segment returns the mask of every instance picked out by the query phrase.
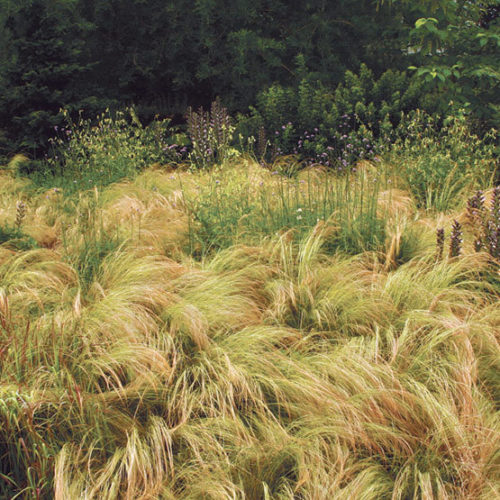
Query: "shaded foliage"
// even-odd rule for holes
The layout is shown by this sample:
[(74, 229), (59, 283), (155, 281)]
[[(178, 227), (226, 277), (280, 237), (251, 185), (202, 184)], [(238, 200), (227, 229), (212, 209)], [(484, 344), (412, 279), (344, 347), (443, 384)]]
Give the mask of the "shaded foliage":
[[(382, 68), (404, 66), (398, 40), (400, 21), (377, 9), (372, 1), (325, 2), (316, 0), (289, 8), (284, 2), (267, 0), (224, 2), (217, 0), (190, 2), (179, 0), (174, 2), (126, 0), (122, 1), (60, 0), (49, 2), (42, 0), (0, 1), (1, 46), (5, 49), (0, 57), (0, 82), (2, 98), (0, 117), (0, 128), (4, 135), (1, 146), (4, 153), (13, 150), (37, 151), (46, 142), (52, 126), (59, 124), (58, 108), (84, 109), (90, 113), (120, 104), (137, 103), (142, 117), (153, 118), (154, 114), (183, 114), (188, 106), (207, 106), (218, 94), (231, 110), (244, 110), (253, 103), (257, 94), (275, 82), (288, 85), (298, 82), (306, 75), (329, 84), (336, 84), (343, 76), (346, 69), (356, 69), (363, 60), (369, 59), (371, 67), (380, 72)], [(376, 50), (372, 42), (375, 38), (380, 41)]]
[[(299, 110), (305, 118), (304, 104), (311, 100), (311, 82), (333, 94), (326, 100), (336, 102), (350, 92), (352, 75), (345, 71), (358, 71), (361, 63), (366, 63), (376, 82), (385, 72), (386, 84), (420, 89), (420, 106), (427, 110), (438, 100), (441, 113), (449, 112), (451, 99), (463, 106), (468, 105), (480, 125), (493, 126), (498, 120), (498, 48), (499, 44), (497, 2), (454, 2), (345, 0), (337, 2), (314, 0), (291, 6), (281, 0), (236, 0), (230, 3), (219, 0), (176, 1), (146, 0), (0, 0), (0, 156), (20, 150), (34, 157), (44, 151), (54, 126), (62, 124), (61, 107), (74, 112), (83, 108), (89, 117), (109, 107), (114, 109), (135, 104), (141, 119), (147, 123), (157, 114), (184, 116), (188, 106), (207, 108), (217, 95), (230, 112), (245, 112), (267, 94), (279, 91), (281, 101), (287, 101), (288, 88), (303, 94)], [(349, 102), (373, 102), (372, 96), (349, 96)], [(381, 98), (391, 107), (398, 98), (388, 95)], [(400, 76), (409, 66), (415, 68), (413, 76)], [(397, 109), (415, 105), (412, 97), (407, 103), (396, 104)], [(345, 78), (344, 90), (333, 91)], [(312, 111), (311, 120), (317, 110), (307, 104)], [(354, 112), (371, 113), (370, 109)]]

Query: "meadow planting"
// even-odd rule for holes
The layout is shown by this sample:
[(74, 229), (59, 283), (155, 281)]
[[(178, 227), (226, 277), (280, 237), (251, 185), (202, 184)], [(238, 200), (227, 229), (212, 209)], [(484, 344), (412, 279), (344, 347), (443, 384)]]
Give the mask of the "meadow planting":
[[(415, 131), (415, 140), (394, 138), (392, 150), (329, 165), (324, 161), (301, 162), (300, 156), (249, 154), (231, 148), (227, 137), (199, 139), (190, 150), (174, 138), (148, 149), (148, 137), (124, 133), (111, 119), (103, 118), (102, 127), (72, 129), (52, 160), (50, 176), (26, 176), (26, 158), (17, 156), (0, 169), (0, 497), (48, 499), (313, 499), (491, 499), (500, 497), (500, 306), (500, 187), (495, 187), (495, 161), (489, 149), (479, 149), (479, 139), (450, 124), (439, 140)], [(191, 115), (192, 128), (205, 118)], [(228, 121), (219, 130), (231, 130)]]

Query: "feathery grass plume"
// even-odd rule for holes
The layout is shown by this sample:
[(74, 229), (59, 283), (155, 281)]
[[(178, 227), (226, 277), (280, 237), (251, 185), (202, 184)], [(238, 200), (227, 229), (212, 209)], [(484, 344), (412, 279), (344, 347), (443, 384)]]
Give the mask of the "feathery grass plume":
[[(102, 214), (102, 226), (107, 234), (117, 234), (117, 239), (123, 239), (146, 254), (172, 254), (178, 252), (187, 244), (188, 236), (188, 227), (187, 216), (182, 205), (182, 201), (175, 199), (176, 191), (170, 189), (172, 196), (168, 197), (157, 191), (140, 187), (135, 182), (112, 186), (105, 190), (101, 197), (103, 201)], [(150, 181), (162, 180), (160, 176), (151, 176)]]
[[(481, 280), (480, 271), (487, 269), (487, 260), (480, 254), (473, 254), (450, 262), (444, 261), (436, 263), (426, 258), (416, 260), (399, 267), (382, 279), (383, 292), (388, 294), (391, 301), (398, 312), (400, 320), (405, 321), (414, 310), (453, 311), (457, 314), (467, 314), (474, 310), (478, 298), (474, 290), (485, 290), (488, 294), (493, 290)], [(397, 324), (399, 320), (393, 319)]]
[(287, 233), (280, 238), (275, 249), (280, 259), (280, 271), (276, 279), (270, 280), (266, 287), (272, 297), (272, 301), (265, 315), (278, 324), (283, 324), (306, 331), (317, 329), (324, 332), (324, 337), (335, 337), (339, 335), (361, 334), (370, 331), (370, 326), (378, 321), (385, 322), (384, 315), (389, 313), (383, 300), (375, 299), (376, 293), (372, 278), (364, 267), (362, 259), (355, 257), (349, 259), (337, 257), (326, 258), (320, 254), (320, 249), (328, 234), (335, 230), (319, 223), (297, 246), (290, 237), (291, 233)]
[(449, 255), (450, 258), (458, 257), (461, 253), (463, 240), (462, 235), (462, 231), (460, 223), (456, 220), (453, 220), (450, 236), (450, 240)]
[(7, 170), (14, 174), (18, 174), (22, 166), (30, 161), (28, 157), (24, 155), (20, 154), (16, 154), (10, 160), (7, 166)]
[[(298, 178), (284, 178), (248, 161), (222, 166), (217, 172), (174, 173), (149, 168), (133, 180), (79, 195), (46, 192), (30, 197), (30, 210), (21, 228), (30, 235), (34, 225), (52, 228), (56, 236), (52, 249), (27, 250), (0, 247), (0, 497), (115, 499), (178, 498), (367, 498), (498, 498), (500, 481), (497, 467), (500, 433), (497, 405), (500, 396), (499, 281), (485, 277), (492, 268), (491, 255), (466, 251), (460, 259), (435, 259), (436, 228), (444, 227), (444, 217), (419, 213), (406, 193), (384, 187), (381, 193), (366, 182), (375, 173), (364, 167), (347, 182), (315, 167), (299, 173)], [(192, 204), (201, 200), (210, 239), (211, 252), (190, 253), (182, 244)], [(0, 178), (0, 217), (10, 220), (16, 200), (28, 198), (27, 184), (7, 182)], [(367, 214), (374, 213), (386, 229), (378, 245), (369, 246), (371, 228)], [(106, 235), (116, 235), (117, 247), (106, 247)], [(136, 208), (141, 214), (140, 241), (137, 237)], [(487, 220), (493, 221), (488, 201)]]
[(384, 271), (394, 270), (396, 267), (416, 258), (421, 258), (428, 254), (430, 250), (435, 243), (432, 233), (423, 221), (417, 219), (419, 218), (411, 219), (403, 215), (402, 217), (388, 218), (386, 225), (386, 246), (384, 254), (380, 256), (384, 264)]
[(402, 260), (410, 256), (404, 255), (406, 251), (411, 250), (408, 239), (403, 236), (406, 229), (410, 226), (409, 219), (414, 213), (414, 207), (411, 198), (406, 192), (392, 188), (379, 193), (377, 202), (378, 206), (378, 216), (386, 221), (385, 228), (386, 238), (384, 264), (386, 270), (393, 268)]
[(25, 313), (29, 319), (29, 313), (42, 312), (47, 309), (52, 311), (60, 305), (67, 304), (71, 301), (71, 294), (66, 293), (68, 289), (76, 284), (76, 276), (74, 270), (60, 259), (60, 254), (46, 249), (37, 249), (14, 254), (0, 264), (0, 278), (3, 285), (10, 295), (11, 308), (20, 314)]

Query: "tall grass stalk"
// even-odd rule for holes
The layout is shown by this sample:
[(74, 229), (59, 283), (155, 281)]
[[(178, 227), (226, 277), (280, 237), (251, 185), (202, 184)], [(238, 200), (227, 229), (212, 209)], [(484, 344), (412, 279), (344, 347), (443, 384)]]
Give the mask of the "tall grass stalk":
[(258, 243), (259, 239), (271, 236), (282, 230), (293, 229), (303, 235), (320, 220), (328, 221), (338, 228), (328, 243), (332, 250), (336, 249), (349, 253), (378, 249), (384, 240), (385, 220), (378, 204), (378, 199), (383, 179), (361, 168), (359, 173), (337, 178), (320, 171), (308, 171), (300, 177), (289, 179), (275, 173), (267, 174), (263, 170), (257, 178), (251, 169), (247, 175), (235, 175), (232, 170), (212, 174), (194, 195), (183, 191), (193, 217), (190, 223), (190, 240), (199, 242), (203, 248), (202, 253), (226, 247), (235, 243)]

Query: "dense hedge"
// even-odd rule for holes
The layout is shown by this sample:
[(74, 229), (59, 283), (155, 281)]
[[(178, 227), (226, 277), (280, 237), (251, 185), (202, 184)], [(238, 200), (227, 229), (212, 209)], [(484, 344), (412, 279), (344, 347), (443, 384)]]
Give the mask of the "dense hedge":
[[(297, 3), (293, 8), (281, 0), (198, 0), (194, 2), (185, 0), (0, 0), (0, 155), (20, 151), (34, 156), (44, 151), (54, 126), (62, 124), (59, 109), (63, 107), (75, 112), (82, 109), (90, 116), (105, 109), (135, 104), (142, 119), (150, 120), (157, 114), (182, 116), (188, 106), (208, 105), (218, 95), (231, 112), (246, 112), (252, 104), (258, 109), (271, 99), (288, 99), (287, 92), (300, 93), (300, 98), (291, 107), (305, 104), (314, 113), (307, 91), (329, 94), (328, 103), (352, 91), (349, 71), (357, 72), (364, 61), (376, 81), (385, 73), (386, 85), (415, 87), (403, 72), (411, 65), (419, 69), (410, 73), (421, 81), (418, 96), (402, 95), (408, 102), (396, 103), (392, 95), (383, 97), (389, 107), (405, 108), (417, 100), (440, 98), (441, 112), (445, 112), (451, 99), (469, 104), (480, 120), (490, 125), (498, 118), (498, 44), (497, 0), (486, 2), (453, 2), (348, 0), (337, 2), (318, 0)], [(380, 97), (369, 94), (348, 101), (369, 103)], [(388, 70), (395, 72), (396, 82), (390, 81)], [(346, 78), (344, 88), (333, 91)], [(371, 113), (369, 108), (354, 111)]]

